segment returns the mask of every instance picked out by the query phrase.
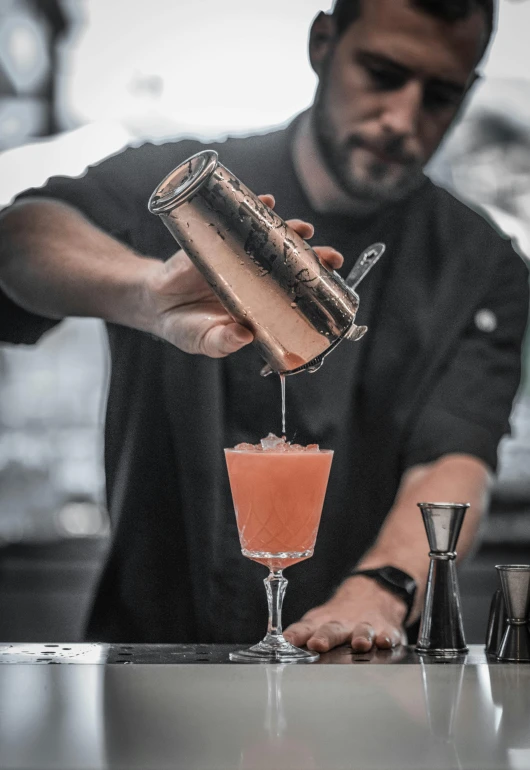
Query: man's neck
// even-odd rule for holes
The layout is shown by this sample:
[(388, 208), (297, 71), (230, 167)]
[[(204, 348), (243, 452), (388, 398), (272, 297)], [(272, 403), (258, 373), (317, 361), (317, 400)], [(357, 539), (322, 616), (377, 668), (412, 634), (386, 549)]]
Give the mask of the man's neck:
[(302, 117), (297, 127), (292, 148), (294, 168), (302, 189), (312, 206), (317, 212), (325, 214), (339, 214), (360, 216), (372, 213), (380, 207), (374, 202), (357, 199), (350, 196), (337, 184), (331, 175), (323, 158), (313, 131), (311, 112), (307, 112)]

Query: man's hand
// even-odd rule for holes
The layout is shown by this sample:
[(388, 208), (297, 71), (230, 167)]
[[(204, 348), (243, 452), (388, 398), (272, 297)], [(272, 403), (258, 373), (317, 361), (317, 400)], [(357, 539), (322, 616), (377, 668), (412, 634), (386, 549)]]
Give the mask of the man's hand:
[(349, 644), (355, 652), (367, 652), (375, 646), (380, 649), (389, 649), (408, 642), (402, 623), (406, 613), (405, 603), (369, 578), (362, 576), (355, 576), (346, 580), (328, 602), (311, 610), (302, 617), (300, 621), (288, 627), (283, 634), (294, 645), (306, 645), (309, 649), (323, 653), (338, 645)]
[[(148, 292), (154, 304), (154, 312), (157, 319), (155, 333), (187, 353), (201, 354), (216, 358), (223, 357), (238, 350), (251, 342), (253, 338), (251, 331), (238, 323), (229, 315), (204, 279), (184, 251), (180, 250), (165, 263), (156, 263), (148, 283)], [(315, 247), (315, 251), (323, 264), (332, 269), (340, 268), (344, 258), (332, 247)], [(314, 232), (313, 225), (299, 220), (289, 220), (288, 224), (304, 239), (312, 238)], [(275, 202), (273, 196), (265, 195), (259, 198), (272, 209)]]

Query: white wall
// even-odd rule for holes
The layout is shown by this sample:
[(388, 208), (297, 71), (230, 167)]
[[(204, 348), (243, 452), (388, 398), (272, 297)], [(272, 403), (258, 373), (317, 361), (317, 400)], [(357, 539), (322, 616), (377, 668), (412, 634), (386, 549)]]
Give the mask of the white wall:
[(530, 47), (529, 43), (530, 31), (530, 0), (498, 0), (498, 29), (489, 57), (484, 69), (485, 74), (490, 77), (502, 77), (530, 79)]
[(70, 57), (72, 77), (65, 79), (64, 106), (80, 122), (114, 118), (124, 121), (133, 132), (163, 135), (197, 131), (209, 135), (279, 124), (310, 103), (316, 82), (307, 58), (307, 36), (312, 19), (323, 6), (316, 0), (163, 0), (149, 6), (142, 0), (85, 0), (84, 9), (87, 25)]

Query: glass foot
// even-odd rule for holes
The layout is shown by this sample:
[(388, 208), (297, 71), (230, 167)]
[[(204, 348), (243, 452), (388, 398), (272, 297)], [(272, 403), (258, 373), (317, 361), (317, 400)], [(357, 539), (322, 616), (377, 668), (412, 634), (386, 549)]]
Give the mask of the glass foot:
[(229, 657), (231, 661), (241, 663), (311, 663), (319, 659), (320, 655), (316, 652), (301, 649), (291, 644), (284, 639), (280, 642), (269, 643), (266, 639), (261, 642), (245, 650), (241, 650), (229, 653)]

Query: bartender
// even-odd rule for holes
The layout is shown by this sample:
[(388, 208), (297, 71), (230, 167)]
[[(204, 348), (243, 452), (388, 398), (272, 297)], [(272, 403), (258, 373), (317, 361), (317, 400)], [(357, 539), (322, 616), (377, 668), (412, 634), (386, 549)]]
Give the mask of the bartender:
[[(482, 218), (426, 179), (423, 169), (458, 113), (492, 33), (494, 11), (491, 0), (338, 0), (331, 12), (317, 15), (310, 32), (308, 53), (319, 83), (313, 105), (283, 130), (211, 145), (222, 161), (253, 190), (274, 195), (276, 210), (317, 246), (322, 260), (346, 276), (361, 250), (374, 241), (385, 240), (388, 252), (363, 283), (358, 321), (370, 329), (360, 344), (338, 346), (317, 374), (289, 378), (287, 392), (287, 438), (335, 449), (334, 460), (314, 558), (298, 565), (284, 607), (288, 640), (320, 652), (347, 642), (357, 651), (395, 646), (406, 641), (406, 627), (418, 618), (428, 569), (427, 542), (416, 502), (424, 500), (470, 501), (459, 543), (460, 557), (472, 547), (496, 466), (498, 441), (509, 429), (509, 414), (520, 376), (520, 351), (528, 310), (527, 268), (509, 245)], [(0, 276), (4, 340), (31, 345), (66, 316), (95, 316), (107, 323), (112, 362), (106, 421), (106, 471), (108, 503), (113, 525), (112, 543), (88, 624), (87, 639), (112, 642), (253, 642), (263, 634), (264, 600), (257, 565), (241, 556), (222, 448), (256, 440), (280, 426), (280, 387), (276, 377), (263, 378), (251, 333), (229, 317), (169, 233), (146, 208), (150, 194), (167, 172), (205, 146), (194, 139), (129, 149), (89, 169), (81, 179), (52, 178), (44, 188), (28, 191), (2, 215), (0, 225)]]

